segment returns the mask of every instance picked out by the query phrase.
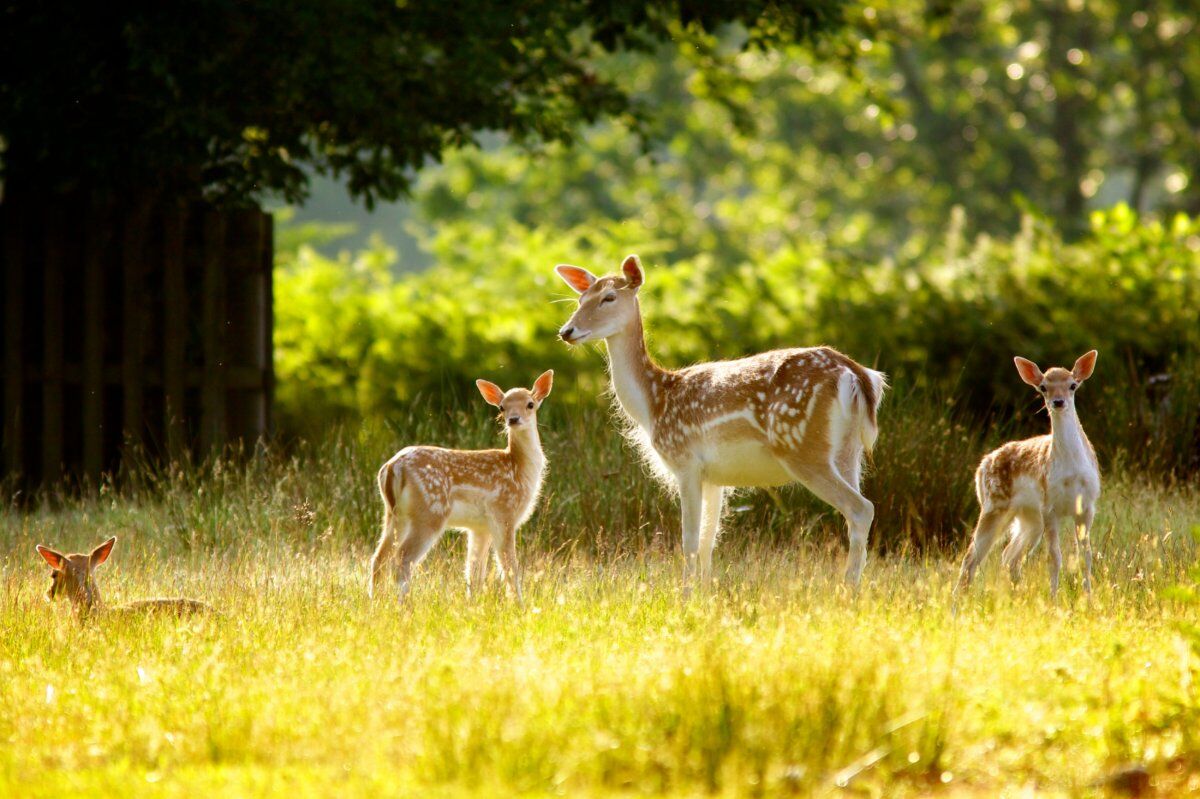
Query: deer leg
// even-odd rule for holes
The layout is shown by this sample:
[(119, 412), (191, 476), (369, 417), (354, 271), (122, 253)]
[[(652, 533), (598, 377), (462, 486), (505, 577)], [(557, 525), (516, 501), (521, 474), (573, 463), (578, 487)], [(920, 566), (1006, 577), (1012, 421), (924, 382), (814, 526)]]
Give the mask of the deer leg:
[(472, 530), (467, 531), (468, 538), (465, 571), (468, 599), (475, 597), (482, 591), (486, 576), (488, 560), (488, 556), (492, 541), (492, 532), (487, 529)]
[(1091, 590), (1092, 554), (1091, 533), (1094, 516), (1094, 506), (1083, 507), (1076, 513), (1074, 518), (1076, 553), (1078, 558), (1082, 554), (1083, 564), (1083, 583), (1085, 591), (1090, 594)]
[(388, 506), (385, 510), (381, 535), (377, 546), (370, 563), (370, 575), (368, 587), (368, 594), (371, 599), (375, 597), (384, 570), (393, 556), (396, 543), (395, 526), (396, 522), (392, 508)]
[(500, 535), (497, 544), (497, 558), (501, 572), (506, 584), (509, 594), (514, 597), (519, 605), (523, 605), (520, 569), (516, 546), (517, 530), (513, 528)]
[(702, 485), (698, 475), (687, 474), (678, 476), (681, 501), (682, 545), (684, 560), (683, 583), (683, 591), (685, 598), (690, 596), (692, 579), (697, 567), (703, 506), (703, 494)]
[(412, 568), (421, 562), (443, 532), (443, 520), (434, 521), (422, 519), (411, 522), (407, 533), (396, 548), (397, 568), (396, 572), (398, 599), (402, 602), (407, 595), (410, 585)]
[(853, 587), (858, 585), (866, 561), (868, 536), (874, 516), (874, 506), (838, 472), (831, 463), (816, 465), (798, 463), (793, 459), (784, 461), (790, 474), (804, 485), (818, 497), (838, 510), (846, 518), (848, 529), (849, 549), (845, 574), (845, 582)]
[(968, 549), (963, 560), (956, 591), (968, 589), (978, 567), (990, 550), (998, 533), (1004, 529), (1010, 519), (1008, 509), (989, 508), (981, 512)]
[(843, 445), (838, 452), (836, 460), (836, 467), (841, 476), (857, 491), (861, 491), (861, 480), (863, 456), (863, 448), (856, 436), (847, 436), (848, 440)]
[(699, 575), (701, 581), (708, 581), (711, 577), (713, 552), (717, 540), (724, 501), (724, 487), (705, 483), (702, 489), (702, 501), (703, 505), (698, 557)]
[(1011, 579), (1014, 584), (1019, 582), (1025, 557), (1042, 536), (1044, 526), (1042, 513), (1038, 509), (1024, 508), (1017, 512), (1017, 520), (1018, 526), (1015, 534), (1002, 552), (1002, 561), (1009, 570)]
[(1045, 531), (1049, 554), (1050, 588), (1050, 595), (1052, 600), (1056, 598), (1059, 584), (1062, 562), (1061, 542), (1056, 519), (1051, 517), (1046, 520)]

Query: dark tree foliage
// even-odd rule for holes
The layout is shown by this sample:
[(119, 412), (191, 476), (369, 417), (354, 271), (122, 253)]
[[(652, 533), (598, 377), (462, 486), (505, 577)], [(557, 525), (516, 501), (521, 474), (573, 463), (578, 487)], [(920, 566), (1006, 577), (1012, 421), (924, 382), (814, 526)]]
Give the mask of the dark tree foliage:
[(579, 125), (606, 116), (622, 117), (636, 128), (646, 113), (615, 80), (596, 74), (591, 61), (606, 52), (650, 49), (680, 31), (706, 32), (733, 22), (748, 31), (747, 46), (770, 46), (790, 39), (804, 39), (841, 24), (841, 0), (774, 2), (767, 0), (413, 0), (192, 0), (184, 2), (26, 2), (0, 6), (0, 135), (3, 139), (3, 178), (10, 187), (150, 186), (227, 203), (253, 202), (270, 193), (300, 201), (307, 192), (307, 169), (344, 179), (351, 193), (367, 203), (404, 194), (416, 170), (447, 148), (472, 143), (481, 131), (500, 131), (519, 141), (569, 141)]

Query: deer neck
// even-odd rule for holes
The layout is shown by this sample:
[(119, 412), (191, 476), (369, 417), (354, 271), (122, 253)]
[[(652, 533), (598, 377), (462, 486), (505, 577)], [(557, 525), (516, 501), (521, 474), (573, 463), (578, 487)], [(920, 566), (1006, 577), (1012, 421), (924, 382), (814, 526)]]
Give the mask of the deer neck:
[(661, 378), (664, 372), (651, 358), (646, 347), (642, 320), (639, 312), (635, 323), (624, 330), (607, 338), (606, 342), (609, 358), (610, 377), (614, 392), (625, 413), (643, 429), (652, 432), (654, 425), (654, 411), (661, 388)]
[(536, 484), (540, 480), (545, 464), (545, 460), (536, 423), (522, 426), (519, 430), (508, 429), (508, 446), (506, 450), (516, 473), (523, 482)]
[(1071, 408), (1060, 414), (1051, 414), (1051, 458), (1055, 461), (1066, 461), (1080, 463), (1090, 462), (1090, 445), (1075, 410)]
[(99, 610), (103, 605), (100, 593), (97, 586), (93, 583), (79, 592), (70, 595), (72, 609), (77, 613), (86, 615), (91, 612)]

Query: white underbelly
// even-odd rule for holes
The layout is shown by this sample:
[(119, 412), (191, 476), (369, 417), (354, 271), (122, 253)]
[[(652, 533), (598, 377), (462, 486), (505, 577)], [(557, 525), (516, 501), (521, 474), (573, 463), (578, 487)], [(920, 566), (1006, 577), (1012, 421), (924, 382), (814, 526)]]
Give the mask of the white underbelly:
[(486, 530), (489, 526), (484, 515), (472, 509), (460, 508), (453, 510), (445, 524), (445, 529), (472, 530)]
[(450, 510), (446, 522), (446, 527), (469, 529), (478, 529), (488, 527), (489, 511), (489, 506), (496, 496), (492, 493), (479, 490), (470, 490), (456, 489), (452, 493)]
[(730, 441), (708, 444), (701, 453), (703, 482), (732, 487), (765, 487), (786, 485), (795, 481), (788, 473), (784, 467), (765, 445), (757, 441)]

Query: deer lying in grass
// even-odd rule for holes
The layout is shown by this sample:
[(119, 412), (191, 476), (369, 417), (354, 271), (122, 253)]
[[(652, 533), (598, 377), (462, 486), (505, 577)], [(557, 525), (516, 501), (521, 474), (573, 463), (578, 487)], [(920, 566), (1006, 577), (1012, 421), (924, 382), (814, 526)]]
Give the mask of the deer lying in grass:
[(113, 536), (87, 554), (75, 553), (65, 555), (43, 545), (37, 545), (36, 550), (51, 568), (51, 585), (46, 595), (47, 599), (54, 600), (65, 596), (71, 603), (73, 610), (82, 615), (97, 611), (124, 613), (165, 613), (184, 615), (200, 612), (215, 612), (214, 608), (204, 602), (188, 598), (154, 598), (124, 603), (111, 607), (103, 604), (94, 577), (94, 569), (107, 560), (117, 540)]
[(537, 378), (532, 389), (515, 388), (505, 392), (489, 381), (477, 380), (477, 387), (486, 401), (499, 409), (509, 442), (504, 450), (465, 451), (426, 446), (407, 447), (395, 455), (378, 472), (378, 486), (384, 502), (383, 530), (371, 563), (369, 594), (374, 597), (384, 569), (394, 555), (400, 599), (407, 595), (412, 567), (420, 562), (448, 527), (465, 529), (468, 534), (466, 573), (468, 597), (481, 589), (486, 574), (488, 550), (495, 545), (498, 566), (512, 595), (521, 603), (522, 596), (516, 547), (517, 531), (531, 513), (540, 491), (545, 463), (537, 426), (537, 410), (551, 391), (554, 371), (547, 371)]
[(770, 487), (799, 482), (846, 517), (850, 532), (845, 580), (855, 586), (861, 578), (874, 508), (859, 490), (864, 454), (872, 448), (877, 436), (876, 413), (886, 387), (885, 376), (828, 347), (777, 350), (730, 361), (703, 363), (675, 371), (662, 368), (647, 354), (638, 295), (645, 276), (637, 256), (628, 256), (619, 274), (598, 278), (579, 266), (559, 265), (555, 271), (580, 295), (578, 308), (558, 333), (568, 345), (597, 340), (606, 341), (613, 391), (629, 422), (628, 430), (659, 478), (677, 488), (681, 497), (685, 595), (693, 574), (708, 578), (726, 487)]
[(1091, 532), (1095, 506), (1100, 493), (1099, 469), (1095, 453), (1080, 423), (1075, 408), (1075, 391), (1092, 375), (1098, 354), (1094, 349), (1079, 358), (1071, 370), (1055, 366), (1044, 373), (1033, 362), (1017, 356), (1014, 360), (1021, 379), (1042, 394), (1051, 422), (1051, 434), (1006, 444), (984, 457), (976, 473), (976, 489), (981, 511), (969, 548), (963, 560), (958, 587), (968, 588), (979, 564), (988, 553), (997, 535), (1012, 526), (1012, 536), (1001, 556), (1014, 582), (1019, 579), (1024, 557), (1045, 533), (1050, 555), (1050, 593), (1053, 598), (1058, 590), (1062, 559), (1058, 523), (1063, 516), (1073, 518), (1077, 555), (1081, 549), (1084, 562), (1083, 586), (1090, 593), (1092, 563)]

